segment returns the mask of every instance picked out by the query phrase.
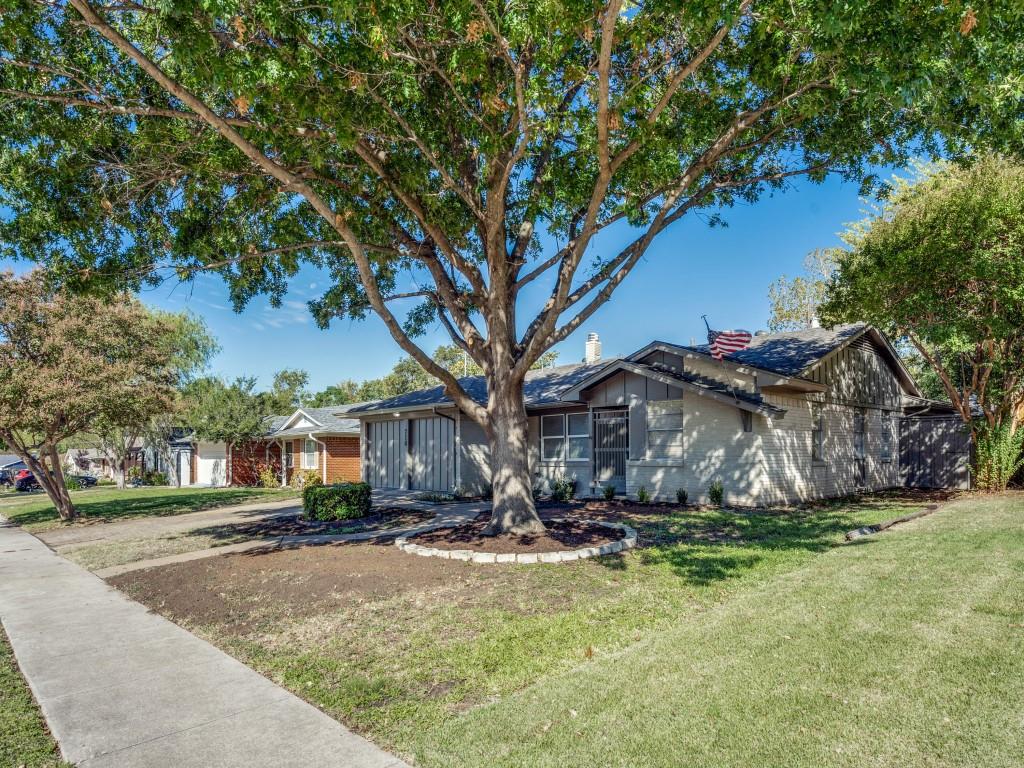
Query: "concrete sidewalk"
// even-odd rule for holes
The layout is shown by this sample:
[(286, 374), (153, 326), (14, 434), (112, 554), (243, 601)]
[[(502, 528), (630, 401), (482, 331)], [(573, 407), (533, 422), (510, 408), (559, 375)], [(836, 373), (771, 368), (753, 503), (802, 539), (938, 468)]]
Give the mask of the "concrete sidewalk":
[(102, 580), (55, 554), (40, 541), (0, 518), (0, 617), (21, 668), (67, 761), (86, 768), (163, 766), (217, 768), (307, 767), (396, 768), (406, 765), (229, 656), (106, 585)]

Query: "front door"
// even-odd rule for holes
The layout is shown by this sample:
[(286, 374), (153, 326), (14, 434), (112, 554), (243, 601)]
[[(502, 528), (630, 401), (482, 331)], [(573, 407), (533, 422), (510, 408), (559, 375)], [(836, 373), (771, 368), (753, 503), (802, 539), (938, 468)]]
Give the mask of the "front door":
[(594, 456), (594, 481), (601, 487), (612, 485), (619, 491), (624, 491), (626, 484), (626, 464), (629, 452), (628, 410), (603, 410), (593, 412), (594, 424), (593, 434)]

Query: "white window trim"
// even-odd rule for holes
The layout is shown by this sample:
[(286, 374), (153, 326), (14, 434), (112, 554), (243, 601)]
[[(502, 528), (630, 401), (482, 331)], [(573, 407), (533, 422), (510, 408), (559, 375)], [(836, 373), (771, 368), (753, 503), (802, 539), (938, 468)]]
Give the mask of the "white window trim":
[[(812, 464), (818, 466), (826, 464), (825, 455), (825, 420), (824, 409), (822, 405), (817, 403), (812, 403), (811, 408), (811, 458)], [(818, 429), (815, 428), (815, 419), (816, 415), (818, 422)]]
[[(591, 458), (591, 447), (588, 441), (588, 456), (580, 458), (568, 458), (568, 446), (571, 438), (590, 438), (590, 420), (588, 412), (573, 412), (575, 413), (547, 414), (541, 414), (539, 423), (540, 443), (540, 463), (555, 464), (568, 463), (579, 464), (589, 462)], [(580, 415), (588, 417), (583, 421), (587, 426), (587, 433), (569, 433), (569, 415)], [(544, 436), (544, 419), (561, 419), (562, 425), (562, 434), (558, 436)], [(561, 449), (557, 457), (547, 457), (545, 449), (545, 441), (561, 441)]]
[[(303, 446), (301, 465), (301, 469), (318, 469), (317, 452), (317, 448), (316, 441), (306, 437), (303, 441)], [(308, 449), (311, 443), (314, 449), (310, 452)]]
[[(565, 418), (565, 461), (568, 463), (584, 463), (591, 461), (591, 447), (589, 442), (590, 434), (590, 416), (589, 412), (576, 412), (564, 414)], [(585, 438), (588, 440), (587, 447), (587, 454), (585, 457), (573, 458), (568, 458), (568, 448), (570, 441), (574, 439)], [(583, 416), (586, 431), (583, 433), (571, 433), (569, 429), (570, 416)]]

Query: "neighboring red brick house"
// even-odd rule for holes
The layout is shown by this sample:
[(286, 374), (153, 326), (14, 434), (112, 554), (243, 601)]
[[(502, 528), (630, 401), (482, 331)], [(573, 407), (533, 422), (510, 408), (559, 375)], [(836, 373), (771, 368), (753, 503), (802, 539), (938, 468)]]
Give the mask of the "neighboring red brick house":
[(292, 415), (272, 417), (266, 438), (233, 448), (229, 453), (229, 467), (228, 482), (232, 485), (254, 485), (259, 483), (259, 474), (262, 467), (269, 466), (284, 485), (290, 483), (295, 473), (314, 469), (326, 484), (361, 480), (359, 420), (345, 417), (347, 406), (323, 408), (299, 408)]

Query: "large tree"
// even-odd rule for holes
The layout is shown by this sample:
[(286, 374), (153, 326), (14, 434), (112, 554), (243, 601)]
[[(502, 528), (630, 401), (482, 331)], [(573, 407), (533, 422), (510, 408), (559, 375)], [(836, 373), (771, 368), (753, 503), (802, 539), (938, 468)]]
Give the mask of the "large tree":
[[(866, 320), (907, 341), (929, 366), (947, 396), (980, 439), (1012, 448), (1024, 408), (1024, 164), (990, 154), (963, 165), (942, 164), (924, 169), (914, 178), (899, 181), (878, 213), (844, 233), (850, 250), (838, 251), (838, 270), (827, 287), (827, 300), (820, 309), (828, 321)], [(1003, 486), (1010, 476), (978, 463), (978, 477), (999, 476), (995, 484)], [(979, 456), (988, 457), (990, 447), (986, 441)], [(1007, 456), (1012, 468), (1017, 456)]]
[[(491, 532), (541, 530), (532, 500), (522, 382), (545, 350), (584, 325), (642, 260), (654, 238), (693, 210), (749, 201), (793, 176), (864, 178), (871, 163), (902, 163), (910, 151), (936, 151), (936, 130), (955, 140), (1012, 144), (1022, 136), (1018, 118), (1021, 10), (1018, 4), (921, 3), (905, 0), (826, 3), (815, 0), (582, 1), (509, 3), (480, 0), (417, 3), (338, 0), (315, 4), (275, 0), (92, 2), (88, 0), (14, 0), (0, 17), (1, 200), (12, 212), (0, 238), (11, 255), (44, 260), (68, 282), (145, 280), (164, 267), (183, 278), (208, 269), (224, 275), (237, 306), (261, 291), (278, 301), (301, 262), (329, 271), (333, 285), (310, 306), (319, 323), (376, 312), (406, 354), (444, 384), (450, 398), (488, 434), (494, 493)], [(433, 321), (441, 323), (487, 378), (487, 402), (471, 399), (454, 376), (415, 343), (415, 334)]]
[(38, 271), (21, 278), (0, 272), (0, 440), (21, 457), (50, 497), (62, 520), (72, 520), (77, 514), (66, 488), (58, 445), (72, 437), (95, 429), (101, 423), (120, 428), (160, 411), (172, 401), (177, 377), (174, 346), (164, 342), (176, 332), (166, 316), (155, 315), (129, 296), (119, 296), (113, 300), (71, 295), (50, 289)]

